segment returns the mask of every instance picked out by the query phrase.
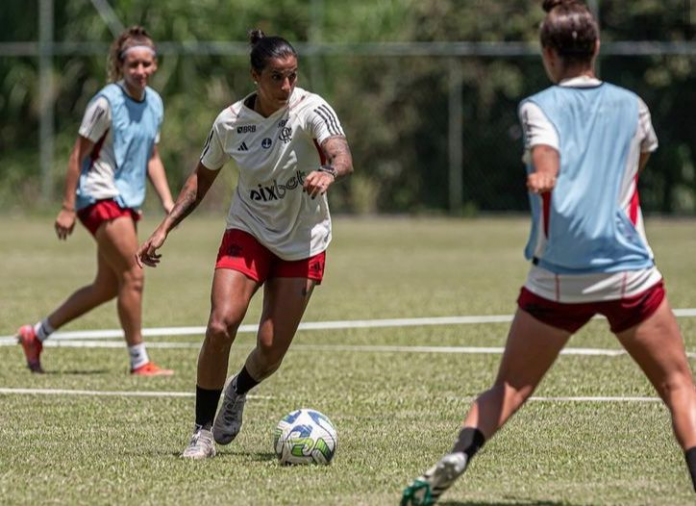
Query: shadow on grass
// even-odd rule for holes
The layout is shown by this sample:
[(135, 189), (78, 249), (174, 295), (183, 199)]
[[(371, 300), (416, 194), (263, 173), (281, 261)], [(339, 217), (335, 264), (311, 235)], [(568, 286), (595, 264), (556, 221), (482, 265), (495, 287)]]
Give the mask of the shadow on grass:
[(505, 503), (497, 502), (465, 501), (441, 501), (437, 504), (444, 506), (499, 506), (503, 505), (520, 506), (573, 506), (573, 503), (563, 501), (563, 502), (540, 500), (542, 501), (528, 500), (524, 499), (516, 500), (512, 497), (508, 497)]
[[(215, 460), (221, 460), (239, 458), (237, 457), (245, 458), (249, 458), (253, 461), (263, 462), (277, 459), (274, 453), (266, 452), (221, 451), (218, 450), (215, 457)], [(156, 452), (141, 452), (131, 453), (131, 455), (156, 455), (169, 456), (181, 458), (182, 451), (171, 452), (171, 451), (161, 451)]]
[(227, 458), (244, 457), (249, 458), (253, 461), (264, 462), (278, 459), (275, 454), (271, 452), (258, 452), (236, 451), (219, 451), (216, 456), (216, 458)]
[(45, 375), (61, 375), (66, 376), (71, 375), (78, 376), (101, 375), (106, 374), (110, 371), (107, 369), (83, 370), (72, 369), (74, 370), (50, 370), (43, 373)]

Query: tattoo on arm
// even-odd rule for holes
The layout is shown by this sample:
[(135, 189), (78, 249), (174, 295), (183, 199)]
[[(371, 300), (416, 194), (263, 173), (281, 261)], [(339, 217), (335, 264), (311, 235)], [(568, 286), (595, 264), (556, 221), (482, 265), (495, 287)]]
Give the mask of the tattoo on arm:
[(190, 180), (197, 176), (193, 175), (186, 184), (182, 190), (169, 216), (171, 223), (170, 229), (179, 225), (197, 206), (201, 199), (197, 198), (196, 183), (190, 184)]
[(211, 171), (204, 168), (202, 171), (200, 163), (196, 170), (186, 181), (178, 197), (172, 210), (169, 214), (167, 218), (168, 225), (166, 230), (171, 230), (184, 220), (188, 215), (192, 213), (205, 196), (219, 173), (219, 171)]
[(322, 149), (330, 165), (331, 165), (337, 170), (337, 179), (348, 175), (353, 172), (353, 166), (352, 157), (349, 146), (345, 137), (341, 136), (333, 136), (325, 140), (322, 144)]

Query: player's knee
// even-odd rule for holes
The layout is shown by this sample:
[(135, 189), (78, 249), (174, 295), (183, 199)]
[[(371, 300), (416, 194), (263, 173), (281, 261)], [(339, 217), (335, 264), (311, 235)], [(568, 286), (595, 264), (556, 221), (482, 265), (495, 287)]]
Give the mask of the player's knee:
[(131, 290), (135, 291), (142, 292), (144, 288), (144, 276), (143, 269), (137, 268), (127, 270), (123, 275), (123, 282), (124, 286)]
[(207, 326), (206, 336), (210, 344), (216, 347), (228, 347), (231, 345), (235, 335), (237, 326), (228, 322), (224, 319), (220, 318), (211, 318)]
[(222, 342), (229, 340), (229, 333), (227, 328), (222, 321), (217, 320), (209, 322), (207, 329), (207, 337), (215, 343)]
[(685, 399), (691, 402), (695, 402), (696, 398), (696, 392), (694, 389), (694, 384), (690, 374), (679, 371), (669, 375), (657, 385), (658, 392), (661, 398), (670, 406)]

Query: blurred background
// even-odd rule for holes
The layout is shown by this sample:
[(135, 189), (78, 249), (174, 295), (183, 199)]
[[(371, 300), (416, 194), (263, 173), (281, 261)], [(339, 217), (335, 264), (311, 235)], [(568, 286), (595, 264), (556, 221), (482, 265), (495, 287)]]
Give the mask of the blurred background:
[[(160, 149), (175, 194), (196, 163), (211, 124), (220, 110), (251, 92), (246, 31), (256, 27), (287, 38), (300, 53), (300, 86), (322, 95), (334, 106), (343, 124), (354, 155), (356, 175), (333, 189), (330, 198), (334, 212), (357, 214), (432, 214), (470, 216), (484, 213), (523, 212), (528, 208), (521, 157), (522, 139), (515, 109), (521, 99), (549, 85), (540, 60), (537, 30), (543, 15), (539, 0), (273, 0), (166, 0), (1, 0), (0, 5), (0, 213), (15, 214), (53, 212), (59, 205), (68, 156), (87, 102), (106, 82), (106, 57), (109, 44), (125, 25), (143, 24), (158, 44), (160, 67), (151, 84), (164, 98), (165, 114)], [(696, 0), (589, 0), (601, 26), (602, 50), (597, 69), (601, 78), (636, 91), (650, 107), (660, 145), (640, 183), (642, 204), (648, 213), (696, 216), (696, 42)], [(225, 209), (237, 174), (227, 166), (223, 182), (216, 183), (204, 207)]]

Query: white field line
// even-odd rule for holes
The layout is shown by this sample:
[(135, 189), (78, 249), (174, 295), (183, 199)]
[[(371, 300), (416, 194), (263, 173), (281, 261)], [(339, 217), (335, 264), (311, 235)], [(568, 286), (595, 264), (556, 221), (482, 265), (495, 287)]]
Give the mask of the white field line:
[(580, 396), (576, 397), (531, 397), (529, 401), (546, 402), (658, 402), (658, 403), (663, 401), (658, 397), (604, 397), (600, 396), (596, 397), (584, 396)]
[[(90, 396), (126, 397), (183, 398), (191, 398), (196, 395), (192, 392), (144, 391), (109, 391), (87, 390), (51, 389), (7, 388), (0, 388), (0, 395), (15, 395)], [(601, 396), (595, 397), (589, 396), (567, 397), (540, 397), (531, 397), (528, 401), (537, 402), (598, 402), (602, 403), (617, 402), (661, 402), (661, 399), (654, 397), (605, 397)], [(268, 400), (273, 400), (274, 396), (263, 396), (248, 394), (249, 399)], [(457, 400), (473, 400), (469, 398)]]
[[(41, 389), (19, 388), (0, 388), (0, 395), (9, 395), (13, 394), (22, 395), (61, 395), (84, 396), (102, 396), (125, 397), (183, 397), (187, 398), (191, 397), (195, 397), (195, 392), (178, 392), (156, 391), (106, 391), (84, 390), (58, 389)], [(249, 394), (247, 397), (251, 399), (266, 400), (273, 400), (274, 396), (262, 396)]]
[[(496, 323), (504, 323), (512, 321), (514, 315), (482, 315), (475, 316), (425, 317), (421, 318), (399, 319), (351, 320), (300, 323), (299, 330), (319, 330), (398, 327), (447, 325), (458, 325)], [(74, 331), (57, 332), (51, 336), (51, 340), (69, 339), (98, 339), (123, 338), (123, 331), (119, 329), (112, 329), (108, 330)], [(197, 335), (201, 336), (205, 334), (206, 327), (198, 326), (196, 327), (167, 327), (142, 329), (143, 336), (150, 337)], [(682, 318), (696, 317), (696, 308), (674, 309), (675, 317)], [(253, 324), (239, 326), (238, 333), (256, 333), (259, 325)], [(0, 345), (15, 337), (13, 336), (0, 336)], [(599, 316), (595, 318), (603, 318)]]
[[(376, 345), (314, 345), (296, 344), (292, 346), (291, 351), (321, 352), (356, 352), (379, 353), (433, 353), (456, 354), (488, 354), (499, 355), (504, 352), (504, 347), (478, 347), (428, 346), (398, 346)], [(49, 341), (44, 342), (44, 347), (67, 348), (82, 348), (121, 349), (125, 346), (122, 340), (109, 341), (99, 340), (95, 341), (79, 340), (72, 340)], [(561, 351), (561, 355), (582, 356), (598, 356), (615, 357), (625, 355), (625, 350), (618, 349), (571, 348), (567, 348)], [(147, 343), (148, 348), (169, 349), (200, 349), (201, 342), (154, 342)], [(16, 339), (6, 343), (0, 342), (0, 346), (16, 345)], [(689, 358), (696, 359), (696, 353), (686, 352)]]
[[(631, 403), (633, 402), (644, 403), (648, 402), (653, 403), (661, 403), (662, 401), (659, 397), (607, 396), (533, 396), (528, 399), (528, 402), (545, 402), (552, 403), (575, 402), (616, 403)], [(449, 400), (469, 402), (473, 402), (476, 397), (450, 397)]]

